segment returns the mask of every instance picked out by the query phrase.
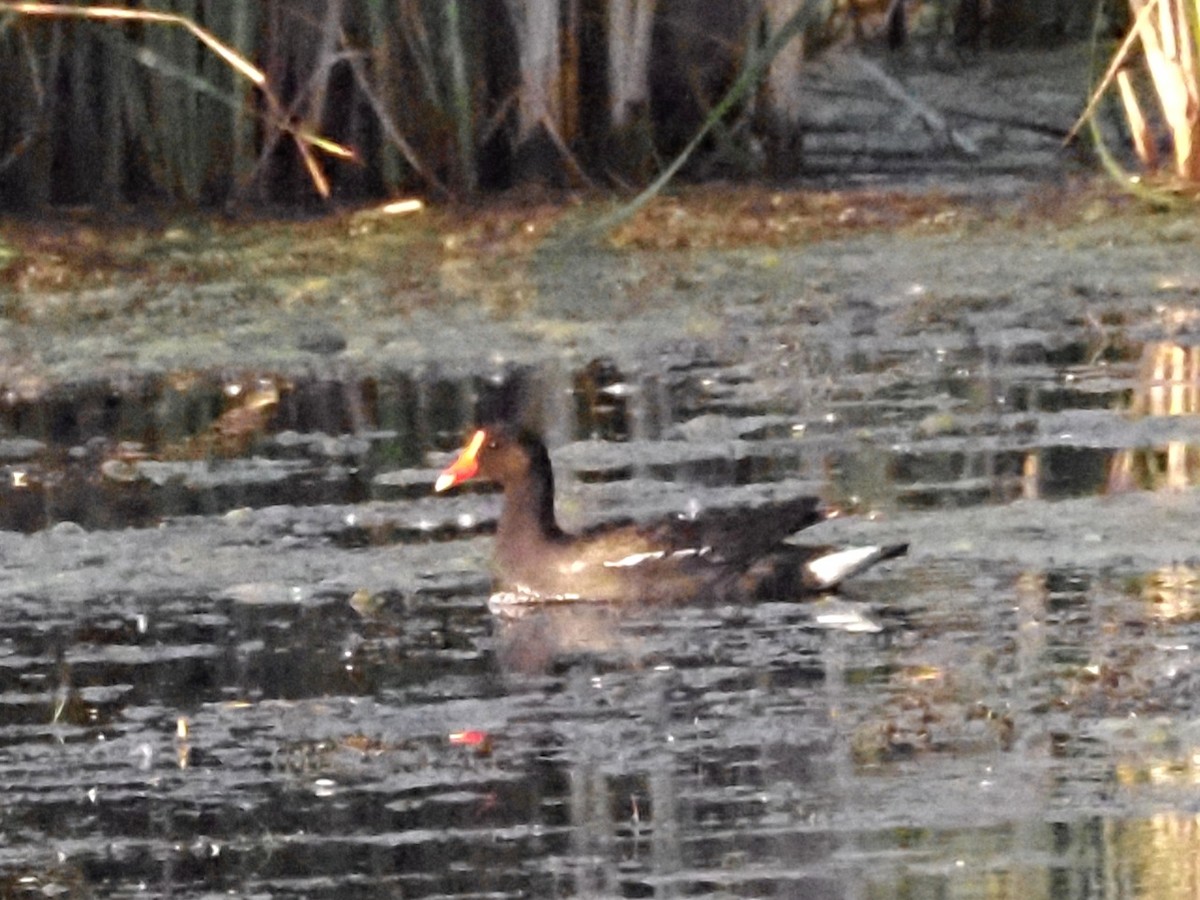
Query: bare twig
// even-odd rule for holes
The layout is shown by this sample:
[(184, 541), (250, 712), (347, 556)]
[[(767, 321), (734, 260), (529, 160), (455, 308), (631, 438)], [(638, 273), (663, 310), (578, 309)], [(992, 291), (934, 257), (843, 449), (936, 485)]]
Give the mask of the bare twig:
[[(46, 82), (53, 82), (55, 72), (51, 72), (48, 78), (44, 78), (40, 72), (38, 56), (30, 45), (27, 36), (21, 34), (20, 43), (27, 59), (30, 77), (29, 82), (34, 98), (33, 110), (29, 126), (15, 142), (12, 147), (0, 160), (0, 172), (12, 165), (33, 147), (35, 143), (49, 131), (49, 122), (45, 113), (50, 96), (45, 87)], [(47, 55), (53, 69), (57, 68), (59, 54), (57, 50)]]
[(965, 155), (972, 157), (979, 157), (979, 149), (971, 139), (951, 128), (942, 115), (907, 91), (900, 83), (885, 72), (879, 65), (864, 57), (856, 54), (852, 57), (860, 69), (877, 82), (888, 96), (902, 103), (925, 124), (930, 131), (944, 137), (946, 143)]
[(351, 70), (357, 84), (362, 91), (389, 140), (397, 147), (414, 171), (438, 194), (446, 198), (451, 193), (447, 187), (423, 161), (401, 132), (389, 112), (380, 101), (368, 78), (360, 57), (356, 56), (350, 59)]

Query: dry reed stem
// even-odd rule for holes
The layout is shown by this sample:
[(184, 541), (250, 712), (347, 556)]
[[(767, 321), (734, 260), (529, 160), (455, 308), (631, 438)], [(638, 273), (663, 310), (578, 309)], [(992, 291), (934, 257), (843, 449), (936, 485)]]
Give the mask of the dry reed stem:
[(1100, 101), (1125, 63), (1133, 44), (1137, 40), (1138, 34), (1137, 29), (1143, 18), (1148, 17), (1153, 8), (1153, 2), (1138, 11), (1135, 20), (1115, 53), (1099, 83), (1093, 91), (1083, 111), (1072, 126), (1063, 140), (1063, 146), (1070, 144), (1078, 135), (1080, 129), (1093, 116)]
[(186, 30), (234, 70), (259, 88), (271, 111), (268, 120), (273, 126), (292, 137), (316, 189), (322, 198), (328, 198), (331, 192), (328, 180), (309, 147), (314, 147), (330, 155), (344, 159), (355, 159), (355, 153), (352, 149), (317, 135), (305, 127), (292, 124), (284, 113), (283, 107), (270, 89), (265, 74), (251, 62), (206, 30), (182, 15), (148, 10), (134, 10), (122, 7), (62, 5), (39, 2), (0, 2), (0, 12), (8, 11), (23, 15), (56, 18), (78, 18), (105, 21), (138, 21), (180, 27)]
[(0, 2), (0, 10), (10, 10), (24, 15), (112, 20), (141, 21), (180, 26), (187, 30), (241, 74), (261, 87), (265, 85), (266, 77), (259, 69), (204, 29), (182, 16), (176, 14), (142, 10), (133, 10), (121, 7), (60, 5), (36, 2)]
[(1156, 144), (1145, 117), (1141, 110), (1128, 70), (1122, 69), (1117, 73), (1116, 80), (1137, 156), (1148, 170), (1157, 169), (1159, 161)]
[(1159, 161), (1152, 137), (1124, 64), (1135, 39), (1141, 43), (1147, 69), (1172, 141), (1175, 173), (1183, 182), (1200, 183), (1200, 74), (1192, 25), (1200, 16), (1200, 1), (1190, 14), (1185, 0), (1128, 0), (1134, 21), (1083, 112), (1068, 134), (1066, 143), (1074, 138), (1082, 124), (1094, 115), (1099, 100), (1115, 80), (1132, 134), (1135, 151), (1144, 165), (1152, 169)]
[(1182, 27), (1187, 15), (1177, 0), (1130, 0), (1131, 6), (1140, 13), (1142, 9), (1154, 5), (1159, 13), (1156, 23), (1148, 16), (1138, 16), (1137, 32), (1142, 43), (1146, 61), (1165, 119), (1173, 137), (1176, 173), (1181, 177), (1194, 182), (1200, 174), (1200, 165), (1195, 138), (1196, 116), (1196, 75), (1190, 37)]

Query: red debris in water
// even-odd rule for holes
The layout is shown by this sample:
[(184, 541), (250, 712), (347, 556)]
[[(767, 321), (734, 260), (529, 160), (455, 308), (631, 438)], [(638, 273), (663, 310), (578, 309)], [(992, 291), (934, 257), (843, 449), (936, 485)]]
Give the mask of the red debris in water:
[(491, 753), (491, 737), (487, 732), (478, 730), (465, 730), (449, 733), (449, 742), (453, 745), (471, 747), (481, 754)]

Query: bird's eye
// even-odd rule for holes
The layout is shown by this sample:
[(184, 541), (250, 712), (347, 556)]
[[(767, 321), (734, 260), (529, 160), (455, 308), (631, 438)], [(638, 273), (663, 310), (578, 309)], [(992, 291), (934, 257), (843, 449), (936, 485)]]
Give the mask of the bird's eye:
[(494, 450), (498, 448), (498, 443), (496, 440), (492, 440), (487, 443), (487, 449)]

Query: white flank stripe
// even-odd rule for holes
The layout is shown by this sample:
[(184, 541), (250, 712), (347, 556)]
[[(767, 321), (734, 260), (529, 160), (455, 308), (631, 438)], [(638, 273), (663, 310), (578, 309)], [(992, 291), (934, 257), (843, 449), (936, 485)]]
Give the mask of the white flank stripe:
[(879, 553), (880, 549), (877, 545), (850, 548), (830, 553), (813, 560), (807, 564), (808, 570), (820, 587), (827, 587), (836, 584), (873, 556)]
[(649, 560), (660, 559), (665, 556), (665, 551), (651, 551), (653, 552), (635, 553), (617, 560), (603, 562), (604, 567), (611, 567), (615, 568), (635, 566)]

